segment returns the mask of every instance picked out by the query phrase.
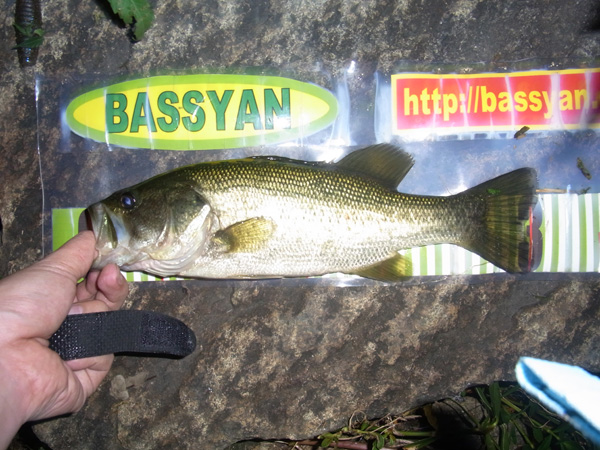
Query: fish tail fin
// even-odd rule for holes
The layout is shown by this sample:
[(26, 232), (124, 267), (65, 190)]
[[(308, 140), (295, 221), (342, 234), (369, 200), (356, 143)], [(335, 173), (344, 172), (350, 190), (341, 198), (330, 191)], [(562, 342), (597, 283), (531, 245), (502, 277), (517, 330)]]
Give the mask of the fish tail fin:
[(496, 266), (510, 273), (522, 273), (531, 271), (534, 258), (533, 251), (532, 232), (527, 222), (531, 222), (532, 212), (537, 202), (536, 190), (537, 186), (537, 179), (536, 170), (529, 168), (523, 168), (508, 173), (481, 184), (458, 195), (476, 198), (480, 205), (478, 218), (468, 230), (460, 245), (473, 252), (478, 254)]

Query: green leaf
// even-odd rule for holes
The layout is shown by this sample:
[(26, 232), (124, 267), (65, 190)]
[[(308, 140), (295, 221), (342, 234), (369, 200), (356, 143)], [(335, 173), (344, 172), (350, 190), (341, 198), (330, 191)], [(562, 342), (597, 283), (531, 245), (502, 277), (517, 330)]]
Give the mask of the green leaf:
[(488, 433), (484, 437), (484, 444), (486, 449), (489, 450), (497, 450), (499, 449), (498, 445), (494, 440)]
[(374, 442), (373, 442), (371, 446), (371, 450), (382, 450), (380, 449), (384, 446), (380, 445), (382, 446), (379, 445), (379, 440), (378, 440)]
[(150, 28), (154, 19), (154, 14), (148, 0), (108, 0), (114, 13), (119, 15), (120, 18), (128, 25), (132, 26), (134, 36), (135, 40), (141, 40), (146, 31)]
[(29, 37), (24, 39), (21, 43), (17, 44), (14, 48), (36, 48), (41, 46), (43, 42), (43, 37), (39, 36), (35, 36), (33, 37)]
[(508, 397), (516, 393), (517, 393), (521, 392), (521, 388), (518, 386), (516, 386), (512, 385), (514, 386), (509, 386), (504, 389), (503, 391), (503, 395), (504, 397)]
[(330, 437), (326, 437), (328, 438), (323, 439), (320, 445), (321, 448), (325, 448), (329, 447), (330, 444), (335, 440)]
[(500, 388), (498, 382), (493, 382), (489, 387), (493, 417), (498, 421), (500, 420), (501, 396), (500, 392)]
[(559, 447), (563, 450), (579, 450), (583, 447), (578, 443), (573, 441), (565, 441), (559, 443)]
[(549, 434), (538, 447), (538, 450), (547, 450), (551, 448), (552, 438), (551, 434), (550, 436)]
[(26, 25), (14, 23), (13, 25), (17, 32), (21, 34), (22, 40), (13, 48), (36, 48), (41, 46), (43, 42), (44, 38), (44, 30), (40, 28), (33, 29), (32, 23)]
[(512, 414), (507, 411), (506, 409), (502, 408), (500, 410), (500, 423), (509, 423), (512, 419)]
[(476, 387), (475, 390), (478, 396), (480, 401), (485, 408), (489, 411), (491, 412), (492, 411), (492, 407), (485, 395), (484, 390), (484, 389), (480, 387)]
[(31, 25), (27, 26), (24, 26), (19, 24), (15, 22), (13, 25), (16, 30), (20, 33), (26, 36), (31, 34)]
[(433, 437), (429, 437), (421, 440), (416, 441), (410, 444), (406, 444), (402, 447), (400, 448), (407, 450), (417, 450), (426, 447), (435, 442), (438, 438), (434, 436)]
[(333, 433), (328, 432), (323, 434), (319, 436), (319, 439), (323, 439), (320, 445), (320, 447), (325, 448), (329, 447), (332, 443), (336, 442), (340, 439), (341, 435), (339, 432)]
[(574, 431), (572, 426), (567, 422), (563, 422), (553, 429), (556, 434), (561, 434), (566, 433), (566, 434), (570, 433)]
[(534, 439), (538, 442), (541, 442), (544, 438), (544, 434), (542, 430), (536, 427), (534, 428), (533, 429), (533, 435)]
[(511, 432), (514, 429), (506, 424), (504, 424), (499, 427), (499, 445), (502, 450), (509, 450), (513, 448), (513, 444), (516, 444), (516, 438), (514, 441)]

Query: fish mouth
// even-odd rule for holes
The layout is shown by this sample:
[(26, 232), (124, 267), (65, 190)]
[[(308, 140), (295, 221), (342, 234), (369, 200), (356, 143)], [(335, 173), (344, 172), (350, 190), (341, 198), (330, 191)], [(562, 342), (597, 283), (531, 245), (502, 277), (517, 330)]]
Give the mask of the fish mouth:
[(96, 238), (96, 248), (98, 252), (98, 256), (93, 263), (93, 268), (101, 268), (110, 263), (122, 264), (122, 256), (118, 250), (119, 243), (123, 241), (125, 236), (125, 230), (122, 221), (100, 203), (96, 203), (85, 210), (85, 224), (86, 228), (92, 231)]

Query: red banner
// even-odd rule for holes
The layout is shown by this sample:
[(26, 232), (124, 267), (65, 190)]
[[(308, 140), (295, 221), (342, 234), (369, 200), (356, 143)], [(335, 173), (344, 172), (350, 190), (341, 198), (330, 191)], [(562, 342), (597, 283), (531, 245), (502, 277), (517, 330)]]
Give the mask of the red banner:
[(600, 69), (580, 69), (580, 70), (520, 72), (503, 74), (452, 75), (412, 74), (392, 75), (392, 98), (393, 134), (402, 134), (427, 130), (433, 133), (516, 130), (526, 125), (533, 130), (600, 128)]

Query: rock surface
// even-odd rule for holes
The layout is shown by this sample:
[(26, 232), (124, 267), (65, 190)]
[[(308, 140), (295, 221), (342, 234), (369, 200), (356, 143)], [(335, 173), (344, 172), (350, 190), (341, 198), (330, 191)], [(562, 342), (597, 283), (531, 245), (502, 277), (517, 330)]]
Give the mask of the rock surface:
[[(521, 277), (499, 275), (418, 279), (392, 286), (368, 281), (344, 287), (333, 281), (295, 280), (265, 281), (177, 281), (133, 284), (127, 308), (151, 309), (180, 318), (196, 332), (199, 348), (184, 360), (118, 357), (108, 378), (78, 414), (37, 425), (35, 431), (50, 447), (79, 449), (224, 448), (239, 440), (255, 438), (305, 438), (342, 426), (355, 410), (363, 411), (370, 417), (400, 412), (421, 403), (456, 393), (471, 384), (514, 379), (513, 366), (520, 355), (529, 355), (581, 365), (600, 372), (600, 282), (595, 275), (530, 275)], [(64, 177), (64, 185), (96, 183), (99, 192), (111, 192), (93, 168), (102, 152), (60, 154), (61, 135), (51, 118), (59, 114), (59, 99), (49, 95), (36, 113), (34, 76), (80, 84), (87, 77), (145, 76), (164, 69), (205, 70), (212, 67), (273, 67), (323, 85), (340, 76), (354, 60), (357, 74), (348, 80), (356, 119), (352, 133), (356, 143), (373, 141), (372, 131), (360, 124), (371, 120), (375, 70), (388, 74), (409, 60), (413, 67), (459, 67), (480, 71), (509, 69), (530, 60), (530, 67), (563, 67), (591, 61), (600, 54), (597, 5), (594, 1), (450, 0), (444, 2), (331, 0), (281, 1), (213, 0), (196, 3), (173, 0), (153, 3), (157, 20), (140, 43), (130, 44), (123, 27), (95, 2), (45, 0), (43, 4), (45, 39), (35, 68), (20, 70), (14, 50), (13, 1), (0, 12), (1, 19), (0, 144), (0, 217), (4, 228), (0, 248), (0, 277), (26, 266), (42, 255), (42, 199), (36, 123), (39, 116), (43, 176)], [(134, 160), (139, 178), (179, 163), (191, 156), (155, 154)], [(592, 168), (599, 161), (596, 135), (585, 136)], [(66, 158), (76, 158), (84, 173), (61, 173)]]

